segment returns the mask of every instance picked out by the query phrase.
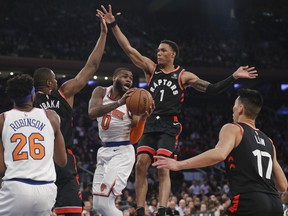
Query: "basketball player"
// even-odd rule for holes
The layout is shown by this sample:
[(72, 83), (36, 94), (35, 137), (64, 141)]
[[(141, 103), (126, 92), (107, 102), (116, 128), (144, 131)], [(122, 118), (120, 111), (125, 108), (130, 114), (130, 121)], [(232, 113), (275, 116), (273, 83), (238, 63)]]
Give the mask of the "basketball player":
[(154, 107), (153, 104), (146, 113), (140, 116), (131, 115), (126, 106), (126, 99), (136, 88), (131, 89), (133, 78), (132, 72), (127, 68), (118, 68), (114, 71), (113, 78), (113, 85), (106, 88), (99, 86), (94, 89), (89, 104), (88, 114), (91, 119), (97, 119), (98, 125), (99, 135), (104, 146), (98, 149), (97, 158), (97, 165), (93, 181), (93, 208), (104, 216), (122, 216), (123, 214), (115, 205), (115, 200), (117, 196), (121, 195), (122, 191), (126, 186), (128, 178), (132, 170), (135, 160), (135, 151), (132, 144), (137, 143), (143, 132), (146, 119), (148, 115), (150, 115)]
[(35, 106), (45, 109), (51, 109), (56, 111), (61, 118), (61, 128), (65, 141), (68, 158), (67, 165), (63, 168), (56, 166), (57, 179), (56, 182), (58, 189), (57, 197), (55, 207), (55, 213), (58, 215), (67, 215), (80, 216), (82, 211), (83, 204), (80, 189), (79, 178), (76, 167), (76, 159), (71, 149), (73, 142), (73, 134), (74, 130), (73, 121), (73, 111), (74, 97), (80, 90), (84, 88), (88, 81), (94, 74), (98, 68), (103, 54), (106, 41), (107, 32), (107, 28), (102, 19), (100, 17), (101, 23), (101, 32), (96, 45), (89, 57), (85, 65), (75, 78), (69, 80), (62, 84), (58, 90), (58, 87), (54, 72), (48, 68), (39, 68), (34, 73), (35, 88), (39, 91), (36, 94)]
[(58, 166), (65, 166), (67, 159), (64, 140), (60, 130), (60, 119), (56, 112), (49, 110), (45, 111), (37, 108), (33, 108), (33, 101), (35, 97), (35, 91), (33, 85), (33, 80), (31, 76), (23, 74), (14, 77), (8, 80), (6, 90), (8, 97), (12, 99), (14, 103), (14, 108), (0, 115), (0, 177), (4, 174), (2, 186), (0, 190), (0, 215), (11, 216), (31, 216), (46, 216), (50, 214), (55, 201), (57, 190), (55, 183), (56, 176), (53, 158)]
[(277, 161), (275, 148), (271, 139), (264, 134), (263, 132), (256, 128), (255, 123), (256, 118), (261, 109), (263, 103), (261, 94), (258, 91), (249, 89), (241, 89), (239, 92), (233, 108), (233, 119), (234, 123), (227, 124), (222, 127), (219, 134), (219, 140), (215, 148), (207, 151), (195, 157), (182, 161), (175, 161), (159, 156), (155, 156), (158, 160), (152, 165), (161, 168), (167, 168), (173, 170), (178, 170), (205, 167), (213, 165), (225, 160), (226, 169), (230, 186), (230, 194), (232, 198), (231, 206), (227, 210), (227, 215), (264, 216), (283, 216), (283, 210), (280, 198), (277, 190), (284, 193), (287, 189), (287, 180), (283, 171)]
[[(134, 64), (139, 68), (143, 70), (148, 84), (148, 90), (151, 94), (155, 102), (155, 109), (151, 116), (147, 119), (144, 132), (138, 144), (137, 152), (136, 175), (136, 199), (138, 207), (137, 212), (137, 216), (144, 216), (144, 208), (147, 191), (147, 171), (152, 162), (154, 155), (163, 155), (167, 157), (173, 157), (173, 153), (175, 149), (175, 144), (181, 131), (181, 125), (178, 121), (178, 116), (181, 111), (181, 107), (184, 97), (184, 91), (189, 85), (197, 90), (211, 95), (220, 93), (234, 82), (237, 78), (248, 78), (252, 79), (257, 77), (257, 72), (254, 67), (242, 66), (230, 76), (226, 79), (214, 84), (212, 84), (207, 81), (201, 79), (193, 73), (186, 70), (178, 65), (174, 65), (174, 60), (179, 54), (179, 48), (175, 42), (168, 40), (161, 41), (157, 51), (157, 65), (150, 59), (142, 55), (134, 48), (130, 44), (127, 38), (122, 32), (117, 24), (116, 20), (112, 13), (112, 8), (110, 4), (108, 12), (102, 5), (102, 11), (97, 10), (99, 16), (106, 20), (107, 25), (111, 27), (114, 35), (119, 44)], [(171, 183), (168, 169), (158, 169), (159, 187), (159, 201), (160, 207), (157, 215), (164, 216), (170, 192)]]

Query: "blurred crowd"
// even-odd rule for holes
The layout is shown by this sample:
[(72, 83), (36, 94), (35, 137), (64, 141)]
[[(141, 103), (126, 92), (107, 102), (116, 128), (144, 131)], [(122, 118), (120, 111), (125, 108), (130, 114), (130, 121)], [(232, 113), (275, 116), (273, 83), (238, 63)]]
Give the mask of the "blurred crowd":
[[(123, 13), (118, 18), (118, 22), (131, 44), (145, 55), (156, 59), (155, 53), (159, 42), (164, 39), (174, 40), (180, 46), (180, 57), (177, 62), (185, 66), (228, 67), (245, 64), (252, 64), (260, 68), (288, 68), (288, 20), (264, 13), (246, 14), (248, 10), (237, 16), (210, 17), (208, 20), (200, 19), (195, 15), (186, 12), (180, 13), (162, 12), (148, 13), (140, 9), (129, 10), (123, 6), (115, 7)], [(6, 1), (1, 1), (0, 18), (0, 55), (74, 60), (85, 60), (93, 48), (99, 33), (99, 22), (95, 14), (101, 3), (105, 5), (108, 3), (101, 1), (89, 1), (63, 0), (59, 1), (55, 0), (49, 1), (49, 6), (41, 1), (32, 0), (28, 1)], [(110, 33), (104, 56), (102, 61), (121, 62), (128, 62), (129, 60), (120, 48)], [(29, 13), (26, 12), (29, 7)]]

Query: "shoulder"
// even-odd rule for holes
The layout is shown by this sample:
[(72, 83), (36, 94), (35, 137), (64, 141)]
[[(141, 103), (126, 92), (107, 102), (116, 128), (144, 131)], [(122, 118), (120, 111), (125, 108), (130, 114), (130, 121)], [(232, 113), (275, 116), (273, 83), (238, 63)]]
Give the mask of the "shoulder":
[(53, 110), (47, 109), (49, 110), (45, 110), (47, 114), (47, 117), (51, 123), (53, 127), (54, 127), (59, 124), (60, 124), (61, 120), (60, 116)]
[(188, 71), (184, 69), (182, 70), (183, 72), (182, 73), (182, 77), (188, 80), (192, 80), (191, 79), (196, 81), (197, 80), (200, 78), (195, 74), (192, 72)]
[(46, 111), (48, 115), (58, 115), (56, 112), (56, 111), (50, 109), (46, 109), (48, 110), (44, 110)]
[(228, 123), (224, 125), (223, 125), (220, 131), (221, 134), (221, 132), (230, 133), (242, 133), (243, 129), (239, 124), (235, 123)]
[(52, 120), (59, 117), (59, 116), (56, 111), (49, 109), (45, 110), (45, 111), (47, 114), (48, 119), (51, 120)]
[(98, 86), (93, 90), (92, 95), (104, 95), (105, 94), (107, 89), (111, 87), (106, 87)]
[(99, 86), (95, 88), (92, 93), (90, 98), (89, 103), (93, 103), (92, 104), (96, 102), (97, 100), (98, 102), (96, 103), (100, 103), (103, 99), (107, 93), (105, 92), (107, 92), (109, 87), (106, 88), (106, 87)]

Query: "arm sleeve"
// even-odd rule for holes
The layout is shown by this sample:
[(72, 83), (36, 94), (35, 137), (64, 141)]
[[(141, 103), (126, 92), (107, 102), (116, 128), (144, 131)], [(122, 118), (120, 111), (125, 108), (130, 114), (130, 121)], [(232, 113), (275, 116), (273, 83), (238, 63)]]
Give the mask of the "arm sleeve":
[(131, 128), (130, 133), (130, 140), (132, 144), (136, 144), (139, 140), (141, 137), (143, 133), (146, 120), (140, 119), (136, 126), (136, 127)]
[(232, 84), (233, 84), (236, 79), (235, 79), (232, 74), (230, 77), (229, 75), (229, 77), (214, 84), (211, 84), (211, 83), (207, 86), (206, 93), (210, 95), (215, 95), (220, 93), (230, 86)]

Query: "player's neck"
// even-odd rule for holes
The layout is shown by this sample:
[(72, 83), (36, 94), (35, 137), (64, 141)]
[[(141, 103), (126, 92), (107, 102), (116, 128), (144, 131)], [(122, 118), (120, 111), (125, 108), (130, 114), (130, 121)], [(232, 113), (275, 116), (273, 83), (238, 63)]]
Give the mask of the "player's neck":
[(24, 104), (20, 104), (16, 105), (15, 103), (14, 108), (21, 111), (30, 111), (33, 107), (32, 103), (22, 103)]
[(239, 117), (238, 122), (241, 122), (249, 125), (250, 126), (254, 128), (256, 128), (255, 124), (255, 120), (248, 118), (244, 116), (243, 117)]
[(160, 69), (163, 71), (168, 72), (173, 71), (175, 68), (176, 67), (172, 64), (168, 64), (166, 65), (160, 65)]
[(45, 94), (49, 94), (52, 89), (50, 89), (47, 87), (43, 86), (39, 86), (37, 89), (38, 91), (44, 93)]
[(113, 100), (117, 100), (119, 99), (124, 95), (121, 95), (118, 91), (114, 89), (114, 86), (110, 92), (110, 93), (109, 97)]

